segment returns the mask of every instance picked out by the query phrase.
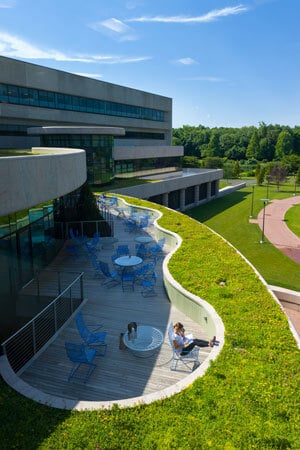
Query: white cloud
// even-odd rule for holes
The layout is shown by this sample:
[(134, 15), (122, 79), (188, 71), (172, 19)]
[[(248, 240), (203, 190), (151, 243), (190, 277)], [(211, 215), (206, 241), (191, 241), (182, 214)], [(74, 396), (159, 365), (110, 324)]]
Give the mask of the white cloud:
[(249, 8), (245, 6), (241, 5), (235, 6), (222, 8), (224, 9), (213, 10), (203, 15), (199, 16), (159, 16), (149, 17), (145, 16), (129, 19), (125, 22), (147, 22), (170, 23), (185, 23), (183, 24), (192, 23), (200, 23), (211, 22), (221, 17), (226, 17), (226, 16), (239, 14), (245, 12), (249, 10)]
[(145, 61), (151, 59), (151, 57), (144, 56), (138, 57), (134, 57), (119, 55), (80, 55), (82, 54), (68, 55), (56, 50), (45, 50), (33, 45), (18, 37), (0, 31), (0, 52), (2, 56), (25, 59), (48, 59), (58, 61), (63, 61), (108, 64), (117, 64), (139, 62)]
[(2, 8), (6, 9), (15, 7), (15, 3), (16, 4), (14, 0), (2, 0), (2, 1), (0, 0), (0, 8)]
[(96, 22), (89, 24), (89, 27), (95, 31), (104, 33), (113, 38), (121, 41), (125, 41), (136, 40), (137, 37), (133, 29), (118, 19), (114, 18), (111, 18), (100, 22)]
[(193, 59), (189, 57), (184, 57), (186, 58), (181, 58), (176, 61), (179, 63), (185, 65), (191, 65), (196, 63), (197, 62)]

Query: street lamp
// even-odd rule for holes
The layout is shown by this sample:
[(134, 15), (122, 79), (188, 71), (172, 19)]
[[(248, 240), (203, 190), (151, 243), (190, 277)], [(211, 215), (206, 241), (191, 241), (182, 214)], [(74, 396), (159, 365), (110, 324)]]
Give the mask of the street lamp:
[(271, 176), (269, 175), (266, 176), (267, 182), (267, 188), (266, 197), (268, 200), (269, 196), (268, 193), (269, 195), (269, 184)]
[(260, 242), (261, 244), (265, 242), (264, 240), (264, 236), (265, 220), (265, 208), (268, 203), (269, 198), (262, 198), (264, 199), (260, 199), (262, 200), (264, 204), (263, 211), (263, 218), (262, 229), (262, 233)]
[(294, 191), (293, 195), (296, 196), (296, 192), (297, 178), (297, 174), (295, 171), (294, 178)]
[(250, 218), (253, 218), (253, 213), (254, 197), (254, 191), (255, 185), (252, 185), (252, 192), (251, 207), (251, 211)]

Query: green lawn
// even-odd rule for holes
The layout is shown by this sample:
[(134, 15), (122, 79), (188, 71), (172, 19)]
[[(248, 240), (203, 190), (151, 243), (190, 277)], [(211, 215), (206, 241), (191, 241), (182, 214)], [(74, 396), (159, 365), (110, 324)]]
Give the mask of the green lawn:
[(287, 211), (285, 215), (285, 221), (290, 230), (300, 238), (300, 204), (294, 206)]
[[(6, 450), (20, 449), (33, 450), (95, 450), (97, 446), (103, 450), (121, 449), (148, 450), (166, 450), (170, 449), (187, 450), (256, 450), (283, 449), (300, 450), (299, 396), (300, 374), (300, 352), (290, 331), (285, 315), (251, 268), (232, 247), (202, 224), (183, 214), (137, 199), (128, 199), (132, 204), (150, 206), (162, 211), (164, 216), (158, 221), (161, 226), (177, 233), (183, 238), (183, 244), (169, 261), (169, 271), (182, 286), (210, 303), (222, 318), (225, 328), (225, 344), (218, 358), (209, 367), (204, 377), (198, 379), (186, 389), (173, 397), (127, 409), (114, 408), (110, 411), (103, 410), (76, 412), (58, 410), (36, 403), (21, 396), (0, 381), (0, 425), (1, 447)], [(247, 224), (251, 202), (249, 188), (222, 199), (229, 209), (227, 219), (248, 230), (257, 227)], [(216, 200), (214, 208), (209, 204), (202, 208), (207, 220), (212, 220), (214, 214), (221, 215), (223, 207)], [(257, 230), (251, 236), (255, 243), (260, 238)], [(268, 253), (270, 245), (256, 245)], [(225, 230), (229, 228), (224, 217), (221, 225)], [(258, 200), (255, 206), (256, 215), (261, 206)], [(238, 231), (238, 240), (242, 241), (242, 232)], [(238, 198), (241, 211), (236, 213)], [(224, 286), (219, 285), (220, 280), (226, 281)], [(258, 189), (258, 199), (263, 195)]]
[[(221, 235), (231, 243), (256, 267), (268, 284), (276, 285), (295, 290), (300, 291), (299, 265), (291, 260), (267, 241), (263, 244), (260, 244), (262, 232), (257, 224), (250, 223), (249, 218), (252, 211), (252, 187), (249, 186), (245, 188), (227, 196), (215, 200), (192, 210), (188, 213), (190, 216), (202, 222)], [(254, 190), (253, 213), (253, 217), (256, 218), (263, 205), (262, 198), (266, 198), (266, 186), (255, 186)], [(285, 198), (291, 196), (293, 192), (292, 185), (281, 186), (281, 192), (277, 192), (276, 186), (271, 185), (268, 192), (268, 196), (270, 200), (277, 198)], [(294, 216), (291, 222), (296, 222), (295, 226), (300, 225)]]

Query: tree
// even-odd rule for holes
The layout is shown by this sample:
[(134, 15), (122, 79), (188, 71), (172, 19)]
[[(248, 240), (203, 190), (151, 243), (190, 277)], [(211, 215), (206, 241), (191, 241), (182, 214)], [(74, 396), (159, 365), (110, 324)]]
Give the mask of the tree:
[(253, 133), (246, 151), (246, 157), (249, 159), (253, 158), (255, 159), (259, 159), (260, 153), (259, 140), (257, 131), (255, 130)]
[(239, 178), (240, 172), (240, 168), (239, 161), (236, 161), (233, 168), (233, 172), (232, 174), (234, 178)]
[(285, 167), (282, 164), (278, 163), (271, 163), (269, 173), (270, 180), (274, 182), (277, 186), (277, 191), (279, 191), (280, 185), (280, 183), (284, 182), (286, 179), (287, 175), (287, 171)]
[(287, 131), (281, 131), (278, 137), (275, 149), (275, 157), (279, 159), (280, 159), (286, 155), (289, 155), (293, 153), (293, 139), (291, 134)]
[(256, 181), (258, 185), (262, 185), (265, 176), (266, 170), (265, 166), (261, 166), (259, 163), (256, 168), (255, 173)]

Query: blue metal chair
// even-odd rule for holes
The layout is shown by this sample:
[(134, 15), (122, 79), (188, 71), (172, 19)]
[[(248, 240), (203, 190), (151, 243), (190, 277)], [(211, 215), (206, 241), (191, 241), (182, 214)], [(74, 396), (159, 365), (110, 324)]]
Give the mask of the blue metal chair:
[(155, 286), (157, 279), (157, 274), (154, 270), (151, 274), (147, 275), (146, 276), (145, 278), (141, 280), (140, 284), (141, 284), (143, 288), (142, 292), (141, 292), (144, 297), (152, 297), (157, 296), (157, 292), (155, 290)]
[(121, 275), (121, 277), (122, 287), (123, 291), (130, 289), (130, 290), (134, 291), (135, 275), (134, 271), (126, 270), (124, 270)]
[[(104, 356), (106, 352), (107, 345), (105, 342), (107, 332), (94, 332), (89, 330), (85, 323), (83, 319), (82, 313), (83, 312), (79, 311), (76, 317), (76, 323), (79, 333), (85, 344), (85, 345), (90, 346), (101, 346), (102, 353), (99, 353), (99, 355)], [(98, 328), (99, 330), (99, 325)]]
[[(75, 378), (85, 383), (87, 382), (97, 365), (93, 362), (96, 355), (96, 349), (91, 348), (87, 348), (84, 344), (77, 343), (65, 342), (65, 346), (68, 358), (74, 363), (74, 365), (69, 374), (68, 378), (68, 382)], [(79, 376), (77, 372), (82, 364), (89, 366), (87, 371), (84, 376)]]
[(118, 246), (116, 250), (117, 257), (126, 256), (130, 254), (130, 252), (129, 248), (127, 244), (122, 244), (118, 245)]
[(120, 283), (120, 275), (118, 271), (114, 270), (110, 271), (108, 264), (102, 261), (98, 261), (100, 269), (105, 277), (105, 279), (103, 283), (107, 288), (113, 287)]

